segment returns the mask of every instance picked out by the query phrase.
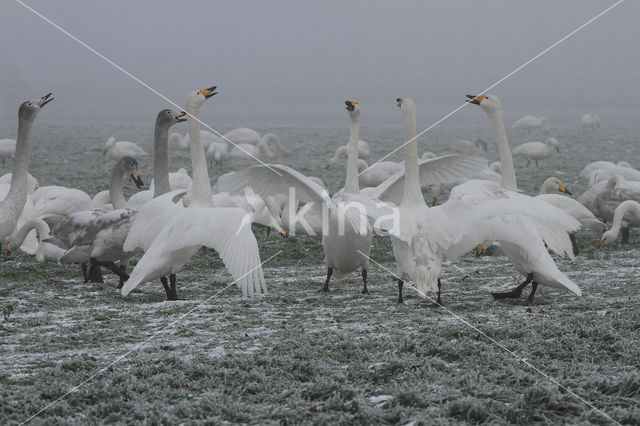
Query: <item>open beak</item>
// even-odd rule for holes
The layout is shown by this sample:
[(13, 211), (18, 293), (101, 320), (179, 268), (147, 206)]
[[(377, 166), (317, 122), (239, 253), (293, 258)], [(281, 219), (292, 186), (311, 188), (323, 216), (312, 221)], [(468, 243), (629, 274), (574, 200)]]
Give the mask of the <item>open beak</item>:
[(487, 97), (484, 95), (468, 95), (467, 93), (466, 97), (469, 98), (466, 102), (476, 105), (480, 105), (480, 103)]
[(402, 107), (403, 100), (402, 98), (398, 98), (396, 99), (397, 105), (398, 107)]
[(600, 248), (604, 248), (605, 246), (605, 241), (603, 240), (601, 240), (599, 244), (600, 246)]
[(208, 99), (213, 96), (217, 94), (217, 92), (215, 92), (215, 90), (217, 86), (212, 86), (212, 87), (198, 91), (200, 92), (198, 93), (202, 95), (206, 98), (204, 99)]
[(572, 195), (572, 193), (566, 188), (564, 184), (560, 183), (559, 182), (558, 187), (559, 191), (565, 193), (569, 195)]
[(355, 102), (353, 101), (345, 101), (347, 111), (354, 111), (355, 107)]
[(137, 169), (133, 169), (131, 176), (131, 178), (135, 184), (138, 189), (143, 187), (145, 185), (144, 184), (139, 174), (139, 170)]
[(176, 117), (176, 122), (182, 122), (186, 121), (186, 119), (181, 117), (187, 116), (185, 111), (175, 111), (173, 112), (175, 119)]
[(283, 238), (287, 238), (288, 234), (286, 229), (283, 226), (281, 230), (281, 236), (282, 234)]
[(52, 93), (48, 93), (48, 94), (38, 99), (33, 101), (33, 103), (37, 105), (41, 108), (45, 106), (45, 105), (50, 102), (55, 98), (51, 97)]

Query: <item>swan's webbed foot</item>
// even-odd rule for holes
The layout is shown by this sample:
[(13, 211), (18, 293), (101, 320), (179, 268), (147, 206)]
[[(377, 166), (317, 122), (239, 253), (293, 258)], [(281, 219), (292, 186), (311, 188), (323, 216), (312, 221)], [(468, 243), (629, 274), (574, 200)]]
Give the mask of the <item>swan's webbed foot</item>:
[(538, 285), (538, 283), (534, 281), (533, 283), (532, 281), (532, 289), (527, 299), (527, 304), (531, 305), (532, 303), (533, 305), (534, 298)]
[(527, 285), (533, 281), (533, 273), (529, 273), (526, 280), (522, 283), (508, 292), (493, 292), (491, 293), (494, 299), (518, 298), (521, 296), (523, 290)]
[(366, 269), (362, 269), (362, 276), (364, 285), (363, 289), (361, 293), (364, 294), (368, 294), (369, 292), (367, 286), (367, 271)]
[(403, 295), (403, 283), (402, 279), (398, 279), (398, 297), (397, 304), (404, 304)]
[(320, 291), (323, 292), (329, 292), (329, 283), (331, 276), (333, 272), (333, 269), (329, 267), (327, 270), (327, 277), (325, 283), (323, 287)]

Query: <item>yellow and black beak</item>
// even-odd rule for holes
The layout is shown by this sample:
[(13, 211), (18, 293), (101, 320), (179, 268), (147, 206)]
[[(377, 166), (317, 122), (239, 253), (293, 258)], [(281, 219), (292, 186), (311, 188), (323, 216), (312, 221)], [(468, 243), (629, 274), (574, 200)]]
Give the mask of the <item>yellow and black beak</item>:
[(484, 248), (482, 244), (479, 244), (476, 249), (476, 257), (477, 257), (481, 256), (484, 250)]
[(9, 247), (8, 242), (4, 247), (1, 253), (3, 255), (7, 255), (10, 251), (9, 252)]
[(173, 114), (176, 120), (176, 122), (182, 122), (186, 121), (186, 119), (181, 117), (187, 116), (185, 111), (173, 111)]
[(601, 240), (599, 244), (600, 246), (600, 248), (604, 248), (606, 244), (604, 240)]
[(567, 189), (563, 183), (559, 183), (558, 186), (558, 190), (561, 192), (565, 193), (569, 195), (572, 195), (572, 193)]
[(469, 98), (466, 102), (476, 105), (480, 105), (480, 103), (487, 97), (484, 95), (468, 95), (467, 93), (466, 97)]
[(131, 178), (135, 184), (138, 189), (143, 187), (145, 185), (144, 184), (140, 176), (139, 171), (136, 167), (132, 172), (131, 174)]
[(287, 238), (288, 237), (288, 233), (286, 229), (287, 228), (282, 227), (281, 232), (281, 234), (283, 238)]
[(33, 101), (33, 103), (37, 105), (41, 108), (45, 106), (45, 105), (50, 102), (55, 98), (51, 97), (52, 93), (48, 93), (48, 94), (38, 99)]
[(217, 94), (217, 92), (215, 92), (215, 90), (217, 86), (212, 86), (212, 87), (205, 89), (200, 90), (198, 93), (202, 95), (207, 99)]
[(347, 101), (345, 101), (347, 111), (354, 111), (357, 103), (358, 102), (351, 100)]
[(402, 107), (403, 101), (403, 99), (402, 98), (398, 98), (396, 99), (397, 105), (398, 107)]

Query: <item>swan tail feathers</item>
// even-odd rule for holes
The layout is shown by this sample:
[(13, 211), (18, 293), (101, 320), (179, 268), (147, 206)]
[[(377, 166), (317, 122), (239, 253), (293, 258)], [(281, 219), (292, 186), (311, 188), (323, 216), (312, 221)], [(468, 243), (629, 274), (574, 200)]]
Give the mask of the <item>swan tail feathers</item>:
[(437, 282), (438, 276), (425, 266), (416, 266), (415, 272), (415, 276), (414, 280), (416, 288), (419, 292), (420, 296), (425, 297), (428, 292), (432, 293), (437, 291)]

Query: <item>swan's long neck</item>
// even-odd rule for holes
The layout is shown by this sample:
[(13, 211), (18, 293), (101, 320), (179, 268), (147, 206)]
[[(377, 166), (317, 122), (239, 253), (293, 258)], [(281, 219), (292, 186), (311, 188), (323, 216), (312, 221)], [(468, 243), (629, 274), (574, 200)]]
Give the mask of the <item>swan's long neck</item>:
[(197, 107), (187, 108), (188, 115), (187, 120), (188, 130), (190, 142), (190, 151), (192, 163), (193, 182), (192, 189), (192, 205), (202, 207), (213, 207), (211, 183), (210, 184), (205, 153), (201, 138), (199, 121), (197, 119), (199, 112), (199, 106)]
[(613, 233), (617, 236), (620, 230), (621, 224), (624, 217), (626, 213), (631, 212), (635, 217), (640, 218), (640, 204), (633, 200), (626, 200), (620, 204), (615, 209), (611, 228), (609, 232)]
[(517, 190), (517, 183), (514, 165), (509, 143), (506, 134), (502, 117), (502, 114), (500, 110), (494, 110), (489, 113), (494, 131), (496, 135), (496, 140), (500, 161), (502, 168), (502, 187), (509, 190)]
[(427, 207), (422, 194), (419, 174), (418, 157), (418, 152), (416, 136), (416, 115), (414, 110), (410, 109), (404, 109), (404, 128), (405, 154), (405, 178), (403, 194), (401, 205), (414, 205)]
[(168, 132), (171, 124), (165, 123), (159, 116), (156, 121), (154, 136), (154, 167), (153, 171), (154, 187), (154, 198), (170, 191), (168, 161)]
[(262, 138), (262, 142), (266, 143), (267, 145), (269, 141), (273, 140), (277, 147), (280, 152), (285, 156), (289, 153), (286, 149), (282, 144), (280, 139), (276, 134), (272, 133), (267, 133), (269, 134), (265, 134)]
[(18, 133), (16, 143), (15, 157), (10, 190), (0, 205), (2, 210), (9, 206), (14, 212), (16, 222), (17, 224), (17, 218), (21, 213), (27, 198), (28, 176), (28, 170), (31, 154), (31, 145), (30, 136), (33, 120), (19, 118), (19, 122)]
[(20, 247), (23, 243), (29, 233), (33, 229), (37, 229), (40, 239), (50, 236), (50, 229), (46, 222), (40, 218), (36, 218), (26, 222), (12, 238), (11, 241), (10, 248), (13, 249)]
[(359, 130), (359, 111), (353, 114), (350, 114), (351, 122), (350, 138), (348, 144), (347, 161), (346, 178), (344, 190), (345, 192), (359, 194), (358, 163), (358, 152)]
[(122, 189), (124, 181), (126, 177), (122, 164), (120, 162), (117, 163), (112, 172), (109, 185), (109, 195), (110, 201), (114, 209), (121, 209), (125, 207), (126, 201)]

